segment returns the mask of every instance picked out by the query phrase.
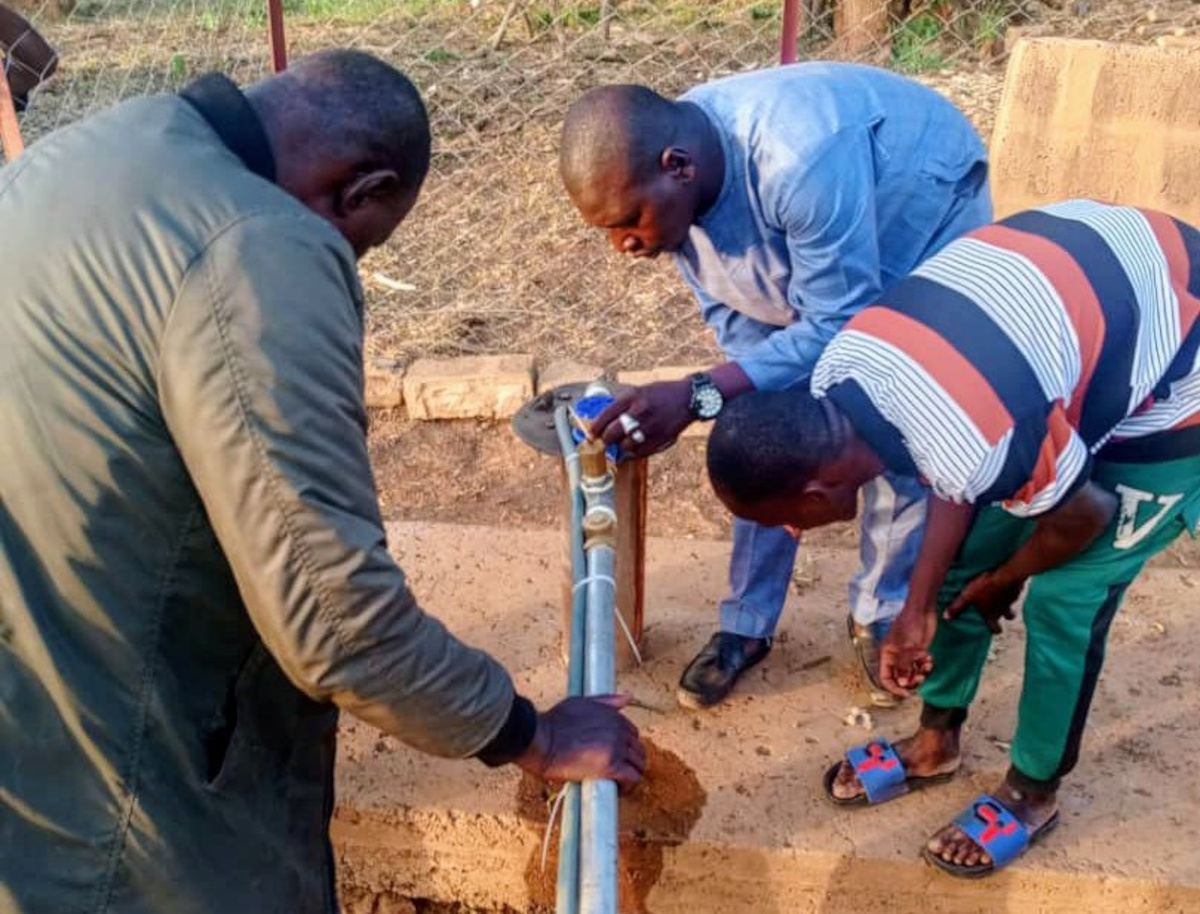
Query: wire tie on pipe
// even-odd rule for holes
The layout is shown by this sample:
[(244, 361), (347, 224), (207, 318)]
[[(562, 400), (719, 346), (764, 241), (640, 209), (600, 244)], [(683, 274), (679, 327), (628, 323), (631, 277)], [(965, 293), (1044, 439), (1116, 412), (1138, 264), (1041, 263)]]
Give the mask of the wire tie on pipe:
[(603, 477), (592, 477), (584, 476), (581, 481), (581, 487), (585, 493), (597, 495), (602, 494), (614, 488), (614, 481), (611, 473)]
[(617, 621), (626, 639), (632, 653), (639, 667), (643, 666), (643, 660), (638, 647), (627, 624), (618, 608), (613, 604), (613, 611)]
[(564, 784), (557, 794), (551, 809), (542, 843), (541, 864), (541, 871), (545, 872), (551, 836), (561, 812), (562, 806), (568, 792), (568, 785)]
[(584, 513), (585, 520), (594, 515), (602, 515), (606, 517), (616, 524), (618, 520), (616, 509), (610, 506), (601, 504), (595, 504), (587, 507)]
[[(626, 621), (614, 603), (612, 608), (619, 625), (639, 666), (643, 666), (643, 659)], [(601, 582), (609, 584), (616, 591), (616, 581), (612, 576), (602, 575), (588, 575), (573, 586), (573, 593), (593, 582)]]
[(593, 582), (600, 582), (609, 584), (616, 591), (616, 580), (611, 576), (600, 574), (595, 575), (590, 575), (582, 579), (573, 586), (572, 594), (573, 593)]

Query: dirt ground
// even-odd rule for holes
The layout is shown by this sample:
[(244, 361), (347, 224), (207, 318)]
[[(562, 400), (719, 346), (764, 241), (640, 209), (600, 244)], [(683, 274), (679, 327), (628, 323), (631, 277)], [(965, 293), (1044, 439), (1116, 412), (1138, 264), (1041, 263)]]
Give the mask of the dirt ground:
[[(868, 812), (835, 809), (821, 798), (821, 774), (842, 752), (872, 732), (894, 739), (917, 725), (918, 707), (871, 711), (871, 722), (851, 718), (867, 698), (845, 635), (844, 583), (856, 561), (847, 548), (811, 548), (811, 581), (789, 596), (772, 654), (743, 679), (730, 702), (700, 714), (677, 707), (674, 694), (680, 671), (710, 632), (712, 606), (722, 593), (727, 543), (652, 538), (649, 542), (644, 666), (624, 669), (618, 682), (640, 702), (629, 715), (651, 744), (650, 777), (620, 809), (628, 911), (693, 912), (980, 912), (1120, 911), (1154, 914), (1200, 910), (1195, 849), (1200, 827), (1188, 813), (1200, 798), (1200, 781), (1189, 761), (1199, 748), (1195, 722), (1200, 673), (1190, 621), (1200, 574), (1176, 568), (1152, 570), (1134, 585), (1113, 625), (1078, 768), (1060, 794), (1064, 827), (1001, 877), (970, 885), (933, 874), (916, 853), (923, 839), (979, 792), (993, 790), (1009, 762), (1028, 635), (1018, 620), (993, 642), (989, 666), (964, 734), (964, 770), (952, 783)], [(538, 910), (555, 866), (539, 867), (549, 793), (523, 780), (520, 772), (427, 758), (359, 722), (346, 720), (340, 739), (337, 815), (332, 829), (350, 914), (382, 914), (394, 909), (373, 903), (399, 895), (469, 902), (484, 910)], [(388, 525), (392, 547), (426, 608), (469, 643), (485, 646), (513, 672), (519, 689), (541, 705), (562, 695), (558, 578), (562, 534), (554, 529), (497, 531), (490, 527), (405, 522)]]

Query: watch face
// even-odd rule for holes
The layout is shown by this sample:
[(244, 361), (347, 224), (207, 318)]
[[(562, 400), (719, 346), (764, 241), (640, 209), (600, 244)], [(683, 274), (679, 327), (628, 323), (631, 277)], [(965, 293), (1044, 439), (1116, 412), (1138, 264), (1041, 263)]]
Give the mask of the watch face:
[(723, 398), (716, 386), (705, 386), (698, 390), (695, 395), (696, 412), (701, 419), (706, 420), (714, 419), (720, 412), (723, 405)]

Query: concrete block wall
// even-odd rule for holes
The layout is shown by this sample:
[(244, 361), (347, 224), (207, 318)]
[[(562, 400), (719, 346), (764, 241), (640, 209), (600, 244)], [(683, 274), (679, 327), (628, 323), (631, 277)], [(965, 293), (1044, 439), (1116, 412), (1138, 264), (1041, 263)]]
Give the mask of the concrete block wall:
[[(405, 405), (411, 418), (422, 420), (468, 419), (474, 418), (505, 419), (515, 414), (534, 394), (570, 383), (588, 382), (605, 377), (605, 369), (598, 365), (568, 361), (554, 362), (538, 370), (531, 355), (511, 354), (446, 359), (419, 359), (407, 367), (397, 359), (371, 358), (365, 366), (367, 408), (393, 409)], [(652, 370), (620, 372), (615, 379), (620, 383), (636, 386), (660, 381), (680, 379), (711, 366), (664, 366)], [(710, 429), (707, 423), (693, 423), (682, 437), (705, 437)]]
[(403, 381), (404, 401), (410, 417), (418, 419), (507, 418), (515, 414), (534, 394), (534, 363), (532, 355), (509, 354), (444, 359), (419, 359), (409, 368)]
[(1031, 38), (1018, 41), (1011, 57), (991, 145), (991, 181), (997, 216), (1073, 197), (1088, 197), (1163, 210), (1192, 224), (1200, 223), (1200, 55), (1195, 44), (1168, 41), (1159, 46), (1138, 46), (1079, 40)]

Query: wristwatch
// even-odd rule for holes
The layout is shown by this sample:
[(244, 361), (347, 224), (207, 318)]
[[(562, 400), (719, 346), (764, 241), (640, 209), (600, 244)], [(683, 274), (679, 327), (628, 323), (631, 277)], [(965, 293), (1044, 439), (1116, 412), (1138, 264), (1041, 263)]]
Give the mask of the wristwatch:
[(689, 376), (689, 380), (691, 384), (691, 395), (689, 405), (689, 410), (693, 418), (703, 421), (713, 420), (718, 416), (724, 406), (724, 397), (710, 376), (705, 373), (696, 373)]

